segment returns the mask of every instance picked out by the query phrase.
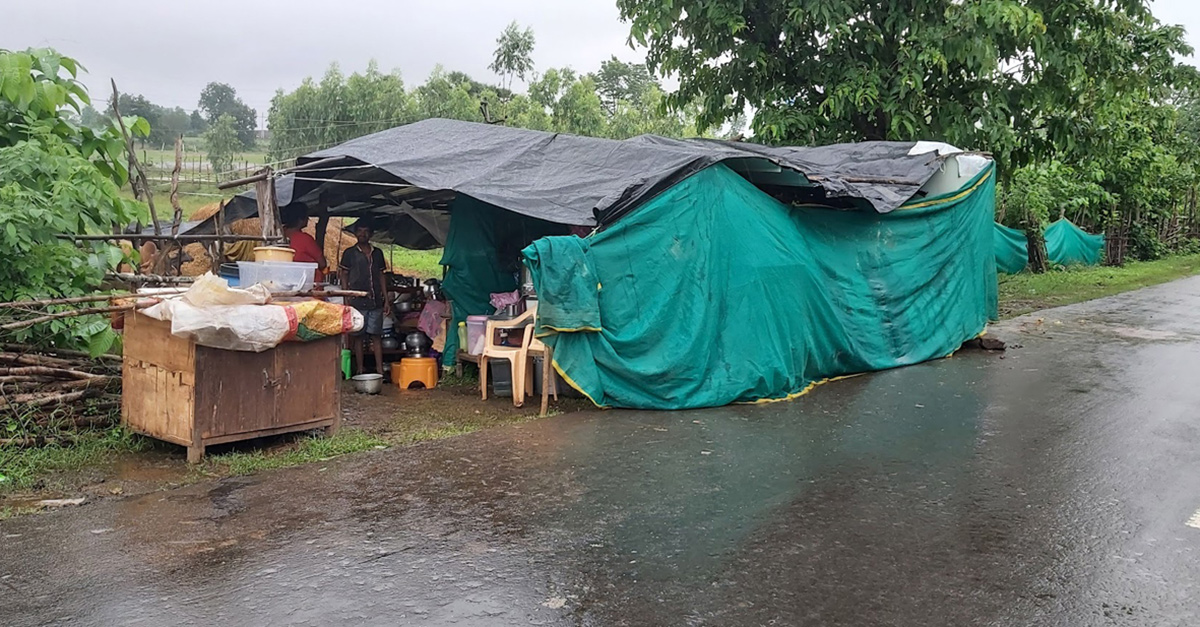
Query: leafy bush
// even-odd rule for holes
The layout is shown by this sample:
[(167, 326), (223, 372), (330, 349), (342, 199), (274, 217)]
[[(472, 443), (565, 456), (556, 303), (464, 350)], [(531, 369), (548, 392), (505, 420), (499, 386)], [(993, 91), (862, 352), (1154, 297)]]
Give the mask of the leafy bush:
[[(90, 103), (87, 93), (75, 78), (79, 64), (48, 49), (13, 52), (0, 50), (0, 301), (81, 295), (99, 288), (105, 272), (115, 267), (124, 257), (119, 247), (97, 241), (85, 250), (55, 237), (61, 233), (107, 233), (144, 215), (141, 205), (121, 198), (118, 188), (128, 181), (124, 144), (112, 120), (101, 131), (78, 125), (68, 116)], [(95, 348), (110, 345), (113, 335), (105, 320), (94, 317), (57, 321), (19, 331), (8, 338), (39, 344)], [(127, 118), (126, 124), (136, 135), (147, 136), (150, 126), (141, 118)]]

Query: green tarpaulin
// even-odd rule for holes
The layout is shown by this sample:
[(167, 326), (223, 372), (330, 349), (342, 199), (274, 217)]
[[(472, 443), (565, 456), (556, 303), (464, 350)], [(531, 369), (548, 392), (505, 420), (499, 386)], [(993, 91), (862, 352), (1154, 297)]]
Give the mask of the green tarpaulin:
[(1028, 247), (1026, 235), (1023, 231), (1007, 227), (994, 222), (994, 245), (996, 264), (998, 271), (1010, 274), (1018, 273), (1025, 269), (1028, 264)]
[[(1100, 263), (1104, 246), (1104, 235), (1090, 235), (1064, 217), (1047, 226), (1043, 234), (1049, 263), (1062, 266), (1079, 265), (1096, 265)], [(1028, 250), (1027, 239), (1024, 232), (995, 223), (994, 228), (994, 248), (997, 267), (999, 271), (1011, 274), (1024, 270), (1028, 263)]]
[(1048, 259), (1052, 264), (1067, 265), (1099, 265), (1104, 245), (1104, 236), (1088, 234), (1067, 219), (1063, 218), (1049, 225), (1044, 232), (1044, 236)]
[(493, 314), (495, 310), (490, 303), (490, 294), (516, 291), (518, 267), (513, 265), (521, 249), (533, 240), (546, 235), (560, 235), (568, 231), (566, 227), (508, 212), (460, 193), (451, 204), (450, 211), (452, 216), (441, 263), (446, 268), (442, 289), (454, 305), (443, 357), (443, 365), (453, 366), (458, 345), (457, 327), (467, 316)]
[(535, 241), (523, 251), (539, 294), (538, 333), (554, 348), (556, 366), (571, 383), (601, 406), (667, 409), (707, 407), (793, 396), (826, 378), (911, 364), (948, 355), (965, 341), (979, 334), (996, 311), (996, 269), (993, 251), (994, 167), (988, 166), (963, 191), (915, 202), (889, 213), (788, 207), (770, 197), (721, 164), (695, 173), (590, 238), (550, 237)]

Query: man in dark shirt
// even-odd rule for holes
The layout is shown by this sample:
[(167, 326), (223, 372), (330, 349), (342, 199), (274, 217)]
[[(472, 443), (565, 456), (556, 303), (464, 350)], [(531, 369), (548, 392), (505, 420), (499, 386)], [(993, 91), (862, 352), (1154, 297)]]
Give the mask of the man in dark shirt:
[[(381, 337), (383, 330), (383, 318), (390, 314), (391, 305), (386, 296), (386, 287), (383, 277), (385, 262), (382, 251), (369, 243), (374, 229), (366, 219), (354, 223), (353, 230), (358, 244), (344, 251), (339, 267), (340, 282), (343, 289), (366, 292), (368, 296), (351, 298), (348, 304), (361, 312), (364, 317), (363, 332), (371, 337), (377, 372), (382, 373), (383, 358)], [(364, 369), (362, 336), (357, 334), (352, 337), (352, 349), (356, 360), (357, 372), (362, 373)]]

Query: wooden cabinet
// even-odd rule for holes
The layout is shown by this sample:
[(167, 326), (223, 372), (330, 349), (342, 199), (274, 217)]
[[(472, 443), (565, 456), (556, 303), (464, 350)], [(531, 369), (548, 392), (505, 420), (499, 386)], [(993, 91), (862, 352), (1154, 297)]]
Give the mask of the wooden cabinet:
[(131, 313), (125, 320), (122, 409), (123, 424), (137, 432), (188, 447), (188, 462), (200, 462), (206, 446), (289, 432), (323, 428), (330, 434), (340, 427), (340, 344), (337, 337), (302, 343), (287, 341), (274, 349), (260, 353), (229, 351), (199, 346), (170, 334), (170, 323)]

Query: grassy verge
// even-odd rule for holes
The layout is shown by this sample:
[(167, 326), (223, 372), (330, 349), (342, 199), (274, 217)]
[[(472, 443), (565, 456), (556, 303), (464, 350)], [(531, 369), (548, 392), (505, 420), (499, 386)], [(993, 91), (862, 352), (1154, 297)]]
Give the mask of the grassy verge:
[(233, 452), (221, 455), (210, 456), (206, 461), (206, 467), (209, 472), (220, 475), (247, 475), (264, 470), (294, 466), (317, 461), (325, 461), (341, 455), (387, 446), (389, 442), (382, 438), (357, 429), (344, 429), (334, 437), (308, 436), (296, 441), (294, 446), (279, 451), (258, 450), (247, 452)]
[(1001, 318), (1009, 318), (1041, 309), (1076, 303), (1145, 287), (1200, 273), (1200, 255), (1170, 257), (1150, 262), (1132, 262), (1123, 267), (1085, 267), (1053, 270), (1043, 274), (1002, 275), (999, 284)]
[(43, 490), (53, 488), (49, 484), (56, 473), (68, 473), (109, 460), (121, 454), (139, 451), (149, 446), (149, 442), (143, 438), (119, 428), (100, 431), (85, 431), (78, 434), (72, 444), (56, 444), (31, 448), (8, 446), (0, 447), (0, 493), (34, 489)]

